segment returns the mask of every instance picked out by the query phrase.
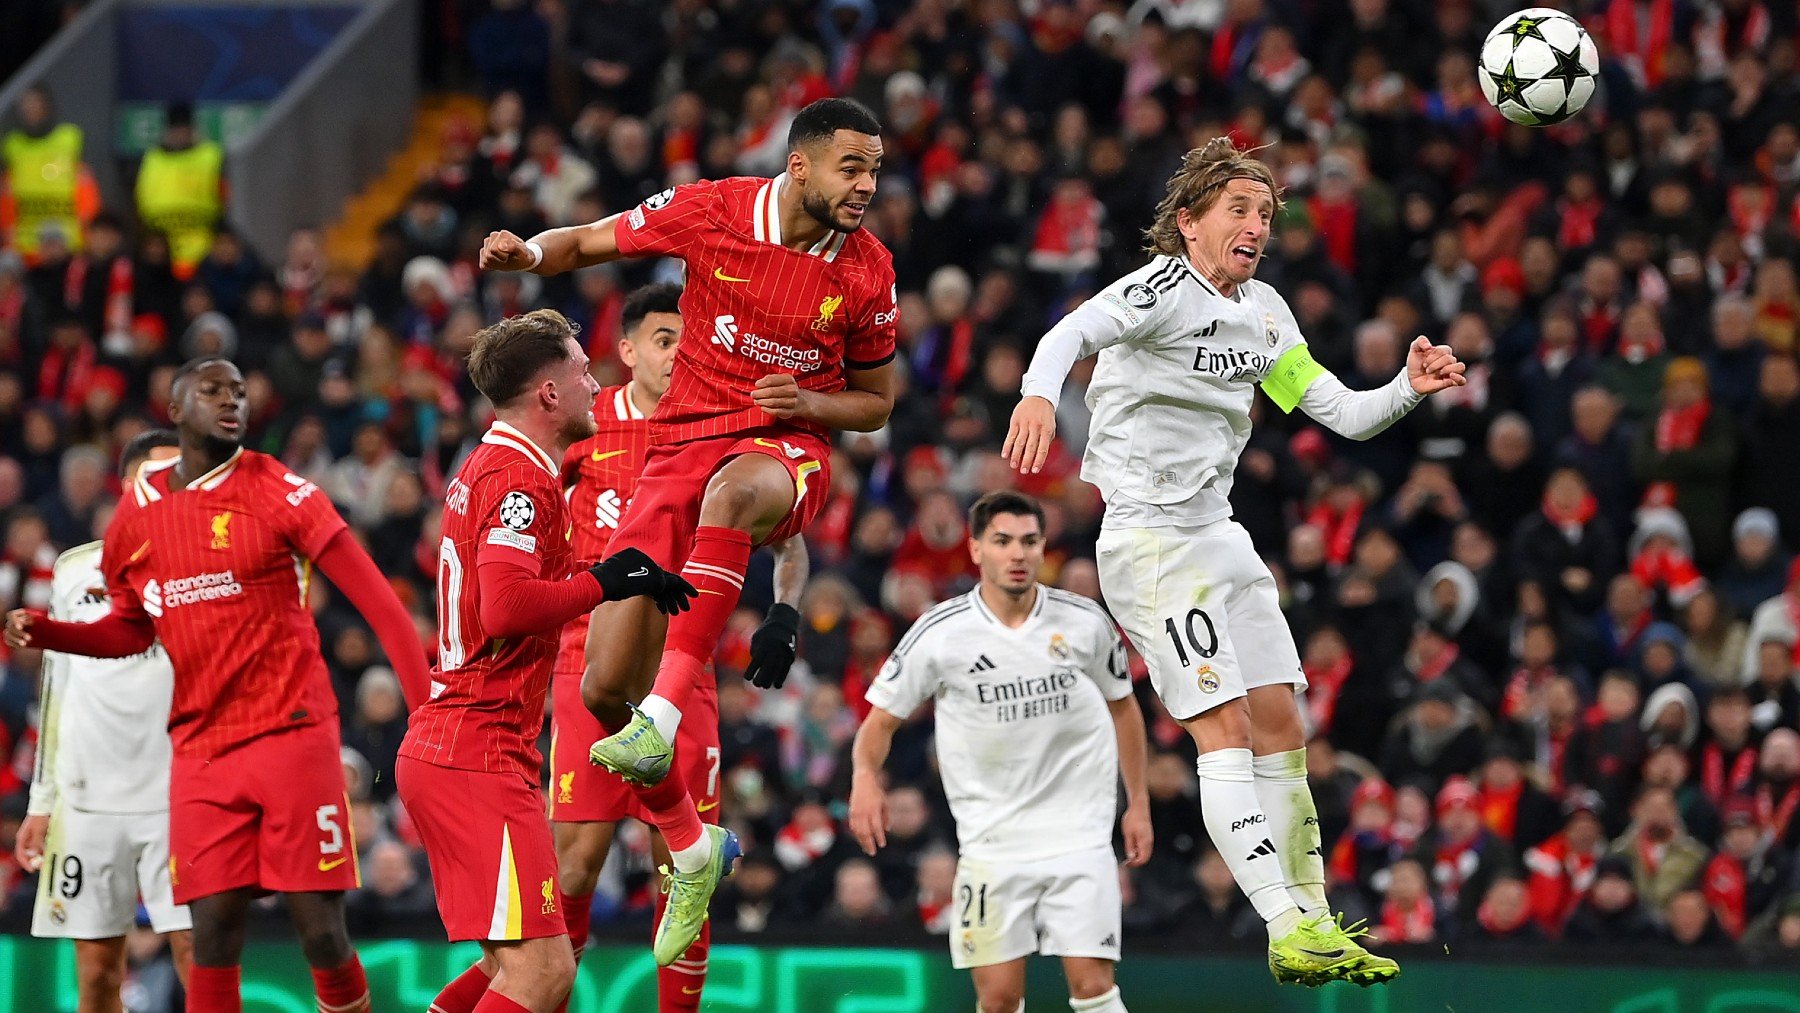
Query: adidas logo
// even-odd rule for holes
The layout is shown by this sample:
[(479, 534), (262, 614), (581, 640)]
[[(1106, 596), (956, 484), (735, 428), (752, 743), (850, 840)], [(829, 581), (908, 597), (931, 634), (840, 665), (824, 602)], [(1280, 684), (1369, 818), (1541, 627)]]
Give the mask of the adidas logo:
[(975, 663), (968, 670), (968, 674), (973, 674), (992, 670), (997, 667), (985, 654), (979, 656)]
[(1247, 857), (1246, 861), (1252, 861), (1260, 857), (1272, 856), (1276, 853), (1271, 840), (1265, 837)]
[(1103, 948), (1116, 948), (1118, 945), (1116, 934), (1110, 933), (1101, 941), (1100, 946)]

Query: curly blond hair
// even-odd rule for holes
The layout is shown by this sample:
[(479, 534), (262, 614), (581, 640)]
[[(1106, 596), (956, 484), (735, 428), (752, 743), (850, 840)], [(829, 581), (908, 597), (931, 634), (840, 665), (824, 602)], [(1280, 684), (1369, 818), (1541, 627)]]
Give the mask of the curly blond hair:
[(1283, 205), (1282, 192), (1269, 165), (1250, 156), (1251, 150), (1240, 150), (1229, 137), (1215, 137), (1204, 145), (1186, 153), (1180, 168), (1168, 180), (1166, 197), (1157, 205), (1155, 221), (1145, 232), (1145, 249), (1148, 253), (1181, 256), (1185, 248), (1177, 221), (1178, 212), (1185, 208), (1194, 219), (1204, 215), (1218, 200), (1226, 183), (1233, 179), (1247, 179), (1263, 183), (1270, 188), (1278, 213)]

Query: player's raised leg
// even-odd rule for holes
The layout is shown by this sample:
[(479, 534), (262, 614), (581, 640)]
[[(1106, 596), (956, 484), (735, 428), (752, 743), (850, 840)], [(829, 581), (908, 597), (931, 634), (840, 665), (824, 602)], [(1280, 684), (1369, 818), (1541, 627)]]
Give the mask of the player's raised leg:
[(1254, 756), (1252, 764), (1258, 798), (1268, 819), (1270, 836), (1275, 845), (1289, 894), (1303, 913), (1309, 916), (1330, 910), (1325, 890), (1322, 843), (1316, 807), (1307, 780), (1305, 736), (1293, 687), (1289, 684), (1254, 686), (1248, 690)]
[(1069, 1004), (1074, 1013), (1128, 1013), (1115, 979), (1115, 961), (1100, 958), (1064, 956), (1061, 961), (1070, 996)]

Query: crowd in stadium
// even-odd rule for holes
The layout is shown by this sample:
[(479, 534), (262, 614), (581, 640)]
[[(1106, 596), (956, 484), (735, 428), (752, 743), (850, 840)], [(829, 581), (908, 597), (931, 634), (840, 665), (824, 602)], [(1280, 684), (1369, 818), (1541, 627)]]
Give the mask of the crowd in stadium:
[[(196, 265), (179, 264), (126, 205), (102, 209), (74, 236), (52, 225), (0, 253), (0, 609), (43, 604), (55, 554), (105, 528), (120, 444), (165, 417), (174, 366), (203, 352), (232, 356), (250, 376), (252, 442), (331, 494), (433, 639), (432, 587), (442, 486), (487, 420), (461, 365), (476, 330), (504, 316), (551, 305), (581, 323), (603, 383), (622, 382), (615, 344), (622, 297), (679, 264), (608, 265), (553, 279), (475, 271), (482, 236), (600, 219), (684, 180), (780, 172), (791, 113), (821, 95), (853, 95), (883, 117), (887, 157), (869, 227), (893, 250), (899, 282), (904, 393), (886, 430), (841, 437), (830, 504), (813, 530), (798, 672), (782, 692), (760, 693), (738, 677), (769, 592), (766, 559), (718, 656), (725, 816), (751, 849), (713, 908), (723, 931), (947, 930), (955, 839), (932, 765), (929, 714), (909, 722), (893, 750), (889, 846), (871, 863), (844, 829), (850, 747), (869, 682), (912, 619), (973, 583), (962, 510), (983, 492), (1016, 484), (1047, 502), (1052, 546), (1043, 580), (1099, 599), (1092, 553), (1101, 504), (1075, 473), (1086, 424), (1078, 388), (1060, 406), (1062, 445), (1043, 474), (1016, 477), (997, 453), (1036, 339), (1066, 310), (1142, 260), (1141, 233), (1180, 154), (1220, 133), (1261, 148), (1287, 190), (1261, 277), (1287, 296), (1320, 362), (1364, 389), (1393, 377), (1415, 333), (1448, 343), (1470, 377), (1376, 439), (1352, 445), (1264, 402), (1231, 499), (1277, 577), (1305, 662), (1313, 773), (1336, 904), (1390, 943), (1651, 942), (1792, 959), (1800, 945), (1800, 286), (1796, 280), (1800, 130), (1796, 6), (1758, 0), (1575, 3), (1605, 56), (1603, 94), (1576, 121), (1541, 131), (1506, 124), (1480, 96), (1471, 55), (1501, 7), (1463, 2), (1216, 0), (751, 3), (494, 1), (430, 23), (434, 80), (467, 82), (489, 98), (486, 122), (458, 124), (362, 271), (332, 263), (314, 230), (263, 261), (223, 223)], [(392, 783), (405, 716), (397, 682), (351, 609), (322, 587), (314, 605), (339, 696), (364, 885), (350, 900), (354, 933), (401, 929), (434, 912), (423, 860)], [(1193, 788), (1192, 745), (1140, 683), (1151, 726), (1155, 859), (1127, 876), (1127, 928), (1183, 945), (1259, 939), (1261, 923), (1206, 840)], [(2, 840), (17, 827), (30, 766), (35, 658), (19, 651), (0, 679)], [(636, 832), (605, 877), (596, 924), (648, 921), (649, 844)], [(14, 868), (0, 904), (28, 910), (32, 881)]]

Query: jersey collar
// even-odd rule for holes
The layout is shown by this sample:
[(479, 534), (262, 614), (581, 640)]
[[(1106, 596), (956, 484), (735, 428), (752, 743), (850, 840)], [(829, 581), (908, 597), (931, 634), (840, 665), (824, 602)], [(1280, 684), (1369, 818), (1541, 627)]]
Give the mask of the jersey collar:
[(619, 388), (614, 397), (614, 407), (616, 418), (620, 421), (633, 421), (642, 420), (646, 418), (636, 405), (632, 395), (635, 389), (635, 380)]
[(1036, 586), (1036, 595), (1032, 610), (1024, 623), (1017, 627), (1009, 627), (997, 617), (986, 604), (980, 593), (979, 585), (968, 593), (978, 614), (987, 622), (1001, 629), (1011, 632), (1017, 632), (1029, 626), (1040, 618), (1043, 612), (1048, 595), (1045, 586), (1038, 582)]
[(545, 451), (521, 431), (502, 421), (496, 419), (482, 439), (483, 443), (512, 448), (521, 453), (548, 472), (553, 477), (560, 478), (559, 472), (552, 459)]
[[(139, 507), (160, 500), (164, 496), (149, 479), (155, 474), (172, 469), (180, 462), (178, 456), (162, 461), (147, 461), (141, 464), (133, 481), (133, 491)], [(238, 447), (228, 459), (185, 487), (209, 492), (219, 487), (235, 470), (243, 454), (243, 447)], [(173, 488), (174, 475), (170, 473), (171, 492), (183, 491)]]
[[(752, 229), (755, 240), (778, 246), (782, 245), (782, 238), (779, 205), (779, 195), (791, 181), (789, 175), (785, 172), (766, 183), (758, 190), (753, 204), (752, 217)], [(808, 255), (820, 257), (830, 264), (846, 244), (847, 233), (832, 229), (807, 251)]]
[(1184, 255), (1174, 258), (1197, 283), (1208, 293), (1217, 297), (1229, 299), (1234, 302), (1242, 302), (1243, 286), (1239, 285), (1232, 296), (1227, 297), (1218, 291), (1216, 287), (1206, 280), (1191, 263), (1187, 256)]

